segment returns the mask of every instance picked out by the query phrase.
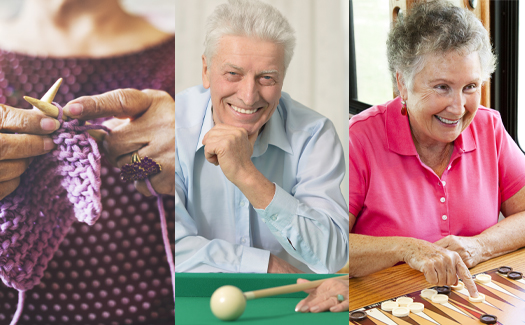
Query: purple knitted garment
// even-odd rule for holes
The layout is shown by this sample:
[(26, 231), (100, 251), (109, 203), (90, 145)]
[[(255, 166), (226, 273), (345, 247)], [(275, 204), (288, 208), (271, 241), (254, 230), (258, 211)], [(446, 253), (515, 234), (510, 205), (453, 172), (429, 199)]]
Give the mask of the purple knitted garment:
[[(133, 183), (120, 180), (120, 171), (102, 157), (100, 170), (102, 211), (100, 217), (92, 227), (83, 222), (73, 222), (68, 233), (49, 262), (40, 283), (26, 293), (24, 309), (18, 321), (18, 325), (87, 325), (151, 324), (160, 325), (174, 325), (174, 307), (171, 277), (162, 238), (156, 197), (147, 197), (137, 192)], [(56, 102), (65, 103), (82, 96), (97, 95), (117, 88), (160, 89), (175, 97), (175, 37), (137, 52), (101, 58), (59, 58), (32, 56), (0, 49), (0, 103), (15, 107), (31, 109), (31, 105), (23, 100), (23, 95), (39, 98), (60, 77), (65, 78), (55, 98)], [(0, 324), (8, 324), (17, 309), (17, 291), (0, 283)], [(166, 212), (168, 230), (173, 252), (175, 229), (174, 196), (163, 195), (163, 200)], [(40, 205), (49, 203), (42, 198)]]
[(83, 121), (74, 120), (61, 123), (61, 127), (51, 135), (57, 148), (50, 153), (37, 157), (21, 177), (21, 182), (16, 190), (0, 202), (0, 276), (5, 284), (20, 291), (29, 290), (39, 283), (50, 260), (75, 220), (93, 225), (99, 217), (102, 210), (100, 194), (100, 155), (96, 142), (86, 132), (94, 126), (85, 126)]

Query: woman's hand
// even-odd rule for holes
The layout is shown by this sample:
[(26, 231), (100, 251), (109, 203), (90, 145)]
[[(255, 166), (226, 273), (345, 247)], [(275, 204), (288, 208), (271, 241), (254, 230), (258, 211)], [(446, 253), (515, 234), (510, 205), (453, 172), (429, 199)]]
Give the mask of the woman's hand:
[[(118, 89), (100, 95), (80, 97), (68, 103), (64, 108), (64, 114), (71, 117), (84, 120), (89, 120), (102, 117), (115, 117), (121, 120), (109, 120), (103, 123), (112, 130), (106, 135), (102, 145), (106, 158), (115, 166), (120, 168), (124, 165), (131, 163), (131, 154), (136, 151), (141, 159), (147, 156), (154, 160), (162, 166), (162, 171), (158, 174), (151, 176), (150, 180), (156, 193), (174, 195), (175, 191), (175, 103), (173, 98), (165, 92), (157, 90)], [(135, 181), (135, 186), (139, 192), (147, 196), (151, 195), (144, 181)]]
[[(324, 281), (319, 287), (304, 291), (310, 294), (298, 303), (295, 310), (299, 312), (311, 312), (315, 313), (329, 310), (333, 312), (349, 311), (349, 293), (348, 289), (349, 283), (349, 278), (344, 279), (339, 278), (335, 279), (329, 279)], [(337, 298), (338, 295), (343, 295), (345, 301), (339, 302)], [(304, 283), (310, 281), (303, 279), (298, 279), (296, 283)]]
[(13, 192), (18, 186), (20, 182), (20, 176), (28, 167), (33, 157), (47, 153), (56, 147), (50, 136), (44, 136), (58, 129), (60, 125), (58, 120), (48, 117), (36, 110), (29, 110), (19, 109), (3, 105), (0, 105), (0, 201)]
[(486, 260), (483, 255), (484, 251), (485, 251), (482, 244), (477, 237), (464, 237), (449, 235), (434, 243), (435, 244), (448, 250), (457, 252), (467, 267), (470, 268)]
[(423, 273), (427, 281), (431, 284), (440, 286), (449, 285), (457, 285), (458, 277), (462, 279), (471, 297), (477, 297), (478, 293), (477, 288), (467, 267), (457, 252), (446, 249), (438, 245), (421, 240), (413, 239), (405, 251), (403, 260), (411, 267)]

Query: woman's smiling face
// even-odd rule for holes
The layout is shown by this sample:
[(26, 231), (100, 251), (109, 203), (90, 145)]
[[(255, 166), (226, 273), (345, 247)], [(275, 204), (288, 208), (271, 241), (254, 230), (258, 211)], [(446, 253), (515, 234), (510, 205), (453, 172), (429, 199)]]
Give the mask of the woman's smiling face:
[(257, 133), (273, 114), (279, 102), (284, 76), (284, 49), (282, 45), (267, 41), (241, 36), (226, 35), (222, 37), (218, 46), (216, 54), (211, 58), (211, 64), (203, 56), (203, 84), (205, 88), (210, 88), (211, 97), (213, 108), (213, 115), (215, 123), (222, 123), (246, 129), (249, 135)]
[(482, 81), (480, 60), (477, 52), (464, 55), (453, 50), (442, 55), (427, 55), (424, 59), (424, 68), (414, 76), (411, 89), (398, 79), (398, 85), (402, 98), (406, 99), (409, 118), (413, 136), (420, 145), (430, 146), (451, 143), (465, 130), (474, 118), (480, 103)]

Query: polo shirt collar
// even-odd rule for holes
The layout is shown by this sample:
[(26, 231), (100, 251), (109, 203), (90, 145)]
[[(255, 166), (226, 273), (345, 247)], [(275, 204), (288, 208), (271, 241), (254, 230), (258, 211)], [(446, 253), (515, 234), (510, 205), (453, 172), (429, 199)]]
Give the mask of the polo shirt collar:
[[(403, 116), (401, 113), (401, 98), (398, 97), (393, 100), (386, 103), (386, 117), (385, 124), (387, 136), (387, 142), (388, 148), (392, 151), (402, 155), (418, 155), (412, 138), (408, 116)], [(476, 144), (471, 125), (469, 125), (458, 137), (454, 142), (454, 147), (461, 152), (468, 152), (476, 149)]]
[[(259, 135), (254, 145), (254, 151), (251, 157), (258, 157), (265, 153), (269, 145), (275, 146), (288, 153), (293, 154), (293, 151), (286, 135), (285, 128), (285, 122), (284, 111), (279, 104), (269, 120), (265, 125), (262, 131)], [(200, 133), (197, 147), (195, 151), (197, 151), (203, 146), (202, 141), (206, 133), (213, 128), (215, 124), (213, 120), (212, 105), (211, 99), (210, 98), (206, 111)]]

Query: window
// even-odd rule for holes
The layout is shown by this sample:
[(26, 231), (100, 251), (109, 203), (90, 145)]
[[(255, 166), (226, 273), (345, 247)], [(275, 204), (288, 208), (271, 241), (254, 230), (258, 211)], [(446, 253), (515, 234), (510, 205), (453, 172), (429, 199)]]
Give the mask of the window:
[(389, 2), (384, 0), (369, 0), (365, 1), (355, 0), (350, 0), (350, 113), (355, 114), (373, 105), (383, 103), (393, 98), (393, 90), (386, 54), (386, 40), (390, 27)]
[[(522, 150), (525, 149), (525, 22), (522, 22), (519, 26), (518, 35), (519, 39), (518, 44), (518, 62), (522, 62), (518, 66), (518, 112), (517, 131), (518, 129), (517, 140), (518, 144), (521, 144)], [(519, 7), (519, 17), (525, 18), (525, 5)]]

